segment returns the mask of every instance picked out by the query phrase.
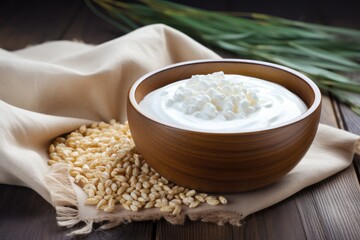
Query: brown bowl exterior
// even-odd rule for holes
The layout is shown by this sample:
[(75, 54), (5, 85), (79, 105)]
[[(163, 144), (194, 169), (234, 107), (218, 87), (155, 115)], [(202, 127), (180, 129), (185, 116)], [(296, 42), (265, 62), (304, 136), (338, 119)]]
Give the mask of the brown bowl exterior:
[(128, 120), (135, 143), (139, 152), (145, 159), (159, 174), (180, 185), (201, 191), (212, 192), (240, 192), (256, 189), (274, 182), (282, 177), (295, 167), (308, 150), (315, 136), (320, 118), (321, 106), (321, 94), (315, 85), (305, 77), (292, 70), (275, 65), (256, 61), (242, 60), (220, 60), (216, 61), (197, 61), (185, 63), (152, 73), (142, 78), (140, 84), (136, 87), (133, 97), (138, 104), (145, 95), (152, 91), (175, 81), (189, 78), (195, 74), (205, 74), (217, 71), (223, 71), (227, 74), (241, 74), (261, 78), (281, 84), (302, 98), (309, 108), (307, 112), (293, 121), (275, 128), (256, 131), (236, 133), (210, 133), (191, 131), (165, 125), (149, 118), (139, 111), (138, 106), (131, 101), (131, 90), (128, 102)]

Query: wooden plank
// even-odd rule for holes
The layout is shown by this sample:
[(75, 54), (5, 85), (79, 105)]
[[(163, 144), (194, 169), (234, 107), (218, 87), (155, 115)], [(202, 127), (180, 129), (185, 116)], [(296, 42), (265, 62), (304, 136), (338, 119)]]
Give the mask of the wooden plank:
[(153, 239), (155, 229), (156, 225), (155, 226), (152, 222), (145, 221), (139, 222), (128, 224), (123, 224), (117, 227), (107, 230), (96, 230), (89, 234), (81, 237), (82, 239), (93, 240), (103, 239), (110, 240), (127, 239), (125, 240), (148, 240)]
[[(39, 195), (31, 189), (6, 185), (0, 185), (0, 191), (1, 195), (0, 202), (0, 239), (4, 240), (9, 239), (55, 239), (65, 239), (68, 232), (72, 230), (72, 229), (61, 228), (57, 225), (55, 209)], [(105, 231), (95, 231), (83, 238), (86, 239), (101, 239), (105, 238), (110, 240), (113, 239), (134, 239), (142, 240), (151, 239), (153, 228), (151, 223), (147, 222), (139, 222), (141, 223), (124, 224), (119, 227)]]
[[(302, 220), (303, 227), (306, 234), (306, 238), (311, 239), (325, 239), (325, 233), (322, 228), (323, 223), (316, 209), (318, 209), (316, 198), (318, 197), (316, 193), (314, 195), (311, 189), (321, 187), (318, 183), (312, 187), (304, 190), (296, 194), (295, 203), (296, 201), (297, 208)], [(323, 93), (322, 100), (322, 110), (320, 122), (334, 127), (338, 127), (337, 119), (335, 113), (335, 111), (333, 107), (332, 100), (329, 96)]]
[[(22, 3), (15, 1), (3, 1), (1, 7), (0, 47), (10, 50), (22, 48), (28, 45), (58, 38), (66, 27), (78, 8), (79, 3), (74, 1), (69, 0), (61, 3), (57, 2), (30, 2), (30, 4)], [(51, 235), (52, 239), (64, 239), (66, 232), (57, 226), (55, 209), (32, 190), (14, 186), (0, 185), (0, 239), (47, 239)]]
[[(359, 116), (352, 111), (349, 107), (344, 104), (339, 104), (338, 106), (340, 110), (341, 115), (343, 118), (345, 129), (349, 131), (358, 135), (360, 135), (360, 116)], [(360, 156), (356, 155), (353, 160), (354, 167), (356, 171), (359, 182), (360, 182)]]
[(329, 179), (323, 182), (321, 187), (314, 188), (312, 192), (318, 196), (314, 199), (317, 201), (317, 211), (322, 218), (323, 227), (326, 234), (326, 239), (360, 239), (360, 208), (359, 204), (360, 198), (360, 190), (353, 166)]
[[(79, 40), (89, 44), (100, 44), (122, 35), (116, 28), (105, 22), (89, 10), (89, 9), (83, 2), (76, 17), (61, 37), (61, 39), (68, 40)], [(110, 230), (105, 231), (93, 232), (85, 237), (87, 239), (100, 239), (104, 238), (109, 239), (151, 239), (155, 236), (156, 226), (156, 222), (146, 221), (148, 222), (134, 222), (130, 224), (123, 224)]]
[(2, 240), (11, 239), (48, 239), (51, 235), (51, 239), (63, 239), (65, 236), (65, 231), (63, 231), (57, 226), (55, 209), (34, 191), (30, 189), (21, 187), (17, 187), (6, 185), (0, 185), (0, 237)]
[(353, 133), (360, 135), (360, 116), (359, 116), (350, 109), (347, 105), (343, 104), (339, 104), (339, 107), (342, 118), (343, 117), (345, 129)]
[[(297, 199), (298, 208), (303, 220), (303, 225), (308, 239), (355, 239), (359, 237), (358, 224), (359, 208), (357, 203), (360, 196), (360, 193), (355, 172), (353, 166), (336, 175), (299, 193)], [(337, 103), (333, 99), (328, 97), (324, 97), (323, 102), (323, 115), (322, 122), (335, 127), (342, 127), (343, 123), (337, 107)]]
[(72, 20), (80, 6), (81, 2), (77, 1), (67, 0), (59, 2), (47, 1), (34, 1), (26, 2), (12, 1), (8, 0), (3, 2), (2, 8), (1, 12), (5, 14), (1, 19), (0, 38), (0, 47), (9, 50), (14, 50), (26, 47), (26, 46), (41, 43), (45, 41), (55, 40), (59, 38)]
[[(66, 29), (70, 26), (78, 26), (87, 22), (87, 18), (91, 17), (87, 14), (83, 14), (84, 8), (81, 1), (70, 1), (61, 2), (45, 2), (41, 4), (37, 2), (31, 2), (31, 6), (19, 9), (14, 3), (17, 1), (12, 1), (2, 2), (2, 7), (1, 12), (5, 12), (10, 8), (12, 12), (2, 23), (0, 30), (0, 46), (10, 50), (18, 49), (34, 43), (39, 43), (49, 40), (57, 40), (64, 36), (71, 36)], [(0, 239), (66, 239), (67, 229), (57, 226), (56, 218), (56, 214), (52, 206), (45, 201), (36, 193), (29, 189), (12, 186), (0, 185)], [(116, 239), (120, 238), (131, 239), (152, 239), (155, 224), (152, 222), (138, 222), (140, 223), (124, 224), (111, 230), (103, 231), (95, 231), (83, 238), (86, 239)], [(94, 32), (82, 31), (80, 29), (72, 28), (73, 33), (78, 32), (76, 36), (80, 39), (85, 38), (91, 39), (91, 35), (107, 36), (104, 38), (98, 38), (94, 37), (93, 43), (106, 40), (111, 34), (107, 35), (98, 31), (104, 27), (89, 20), (86, 29), (93, 29)], [(82, 5), (82, 13), (79, 15), (76, 14)], [(35, 11), (39, 15), (34, 15)], [(91, 16), (95, 19), (98, 17)]]
[(235, 237), (239, 236), (244, 238), (242, 239), (251, 239), (255, 240), (260, 239), (267, 239), (266, 224), (265, 225), (264, 215), (264, 211), (260, 211), (247, 217), (244, 222), (242, 227), (242, 232), (240, 231), (241, 229), (239, 228), (233, 227), (233, 231), (234, 239), (238, 239)]
[[(280, 239), (305, 239), (306, 235), (302, 225), (301, 215), (299, 214), (294, 196), (259, 212), (252, 215), (247, 218), (243, 230), (245, 234), (244, 239), (275, 239), (273, 240)], [(234, 236), (238, 236), (237, 232), (240, 230), (233, 227)]]
[(338, 101), (337, 101), (332, 95), (331, 100), (333, 107), (334, 111), (338, 126), (341, 129), (345, 129), (343, 118), (341, 114), (341, 111), (339, 107)]
[[(44, 41), (56, 39), (61, 35), (61, 31), (65, 29), (78, 8), (80, 2), (68, 0), (61, 2), (53, 2), (49, 1), (37, 2), (38, 1), (25, 2), (9, 1), (2, 1), (0, 12), (1, 17), (0, 26), (0, 47), (4, 48), (8, 50), (13, 50), (25, 47), (30, 44), (40, 43)], [(0, 239), (46, 239), (50, 236), (54, 239), (64, 239), (66, 232), (57, 226), (55, 209), (32, 190), (14, 186), (0, 185)]]
[(358, 204), (360, 200), (360, 191), (353, 167), (352, 165), (351, 167), (320, 183), (310, 187), (304, 191), (299, 193), (297, 199), (299, 210), (304, 220), (303, 223), (307, 235), (307, 239), (360, 239), (360, 208)]
[(328, 96), (323, 94), (322, 99), (322, 109), (320, 122), (331, 126), (338, 127), (338, 122), (336, 116), (335, 110), (333, 107), (332, 99)]
[(300, 192), (296, 196), (296, 202), (302, 221), (304, 229), (306, 233), (306, 239), (326, 239), (325, 234), (319, 214), (318, 215), (315, 199), (312, 195), (312, 188), (322, 187), (318, 184), (314, 185), (316, 186), (311, 187)]
[[(220, 239), (230, 238), (239, 239), (269, 239), (268, 236), (274, 239), (291, 236), (291, 231), (304, 236), (303, 231), (308, 239), (316, 239), (336, 237), (357, 237), (353, 224), (359, 214), (355, 206), (359, 202), (356, 194), (353, 194), (359, 190), (353, 189), (354, 183), (354, 175), (350, 168), (350, 174), (345, 176), (341, 174), (335, 176), (337, 179), (340, 175), (340, 180), (335, 179), (330, 185), (326, 185), (331, 179), (307, 189), (277, 205), (248, 217), (247, 222), (243, 228), (239, 228), (230, 226), (220, 227), (214, 224), (188, 221), (184, 226), (174, 226), (162, 221), (158, 227), (157, 239), (181, 238), (179, 236), (197, 239)], [(50, 234), (52, 239), (62, 239), (64, 232), (54, 224), (54, 209), (37, 195), (38, 199), (30, 194), (37, 194), (30, 190), (16, 187), (0, 186), (0, 235), (2, 239), (27, 239), (38, 239), (49, 238)], [(0, 46), (4, 46), (8, 49), (17, 49), (32, 43), (57, 38), (48, 29), (52, 29), (65, 39), (71, 39), (75, 38), (82, 39), (89, 43), (100, 43), (118, 34), (114, 32), (106, 36), (102, 29), (108, 27), (99, 22), (97, 27), (90, 18), (98, 19), (92, 15), (82, 5), (79, 17), (71, 25), (69, 21), (70, 30), (65, 32), (59, 32), (62, 28), (55, 29), (57, 25), (49, 25), (48, 16), (44, 22), (40, 16), (35, 19), (37, 29), (46, 33), (42, 35), (34, 34), (29, 34), (28, 22), (23, 26), (18, 26), (20, 21), (30, 21), (28, 17), (19, 15), (19, 12), (32, 17), (31, 10), (17, 10), (11, 14), (9, 22), (18, 24), (9, 30), (9, 25), (0, 25)], [(155, 235), (152, 224), (142, 223), (133, 223), (128, 225), (123, 225), (108, 232), (95, 232), (85, 238), (87, 239), (104, 238), (121, 238), (139, 239), (150, 238)], [(327, 124), (334, 125), (334, 116), (330, 108), (326, 108), (327, 113), (322, 116), (322, 122)], [(35, 222), (42, 215), (39, 226)], [(14, 196), (19, 200), (24, 200), (23, 202), (13, 201)], [(18, 208), (18, 205), (29, 206), (29, 208)], [(0, 12), (6, 12), (8, 8), (1, 8)], [(7, 36), (1, 35), (4, 27)], [(343, 199), (342, 196), (352, 198), (352, 200)], [(11, 43), (20, 35), (20, 40)], [(54, 7), (47, 5), (46, 11)], [(40, 214), (33, 209), (41, 209)], [(67, 10), (58, 12), (64, 15)], [(333, 220), (334, 215), (339, 219)], [(55, 20), (51, 16), (50, 22)], [(16, 33), (24, 30), (28, 32)], [(333, 228), (333, 224), (340, 224)], [(15, 233), (9, 229), (14, 229)], [(350, 227), (345, 226), (347, 223)]]
[(187, 220), (184, 225), (173, 225), (169, 223), (165, 220), (158, 221), (158, 224), (156, 234), (156, 239), (158, 240), (162, 239), (181, 240), (185, 239), (190, 240), (194, 239), (195, 240), (202, 240), (202, 239), (206, 240), (227, 239), (233, 239), (231, 226), (219, 226), (213, 223), (205, 223), (198, 221), (193, 221)]

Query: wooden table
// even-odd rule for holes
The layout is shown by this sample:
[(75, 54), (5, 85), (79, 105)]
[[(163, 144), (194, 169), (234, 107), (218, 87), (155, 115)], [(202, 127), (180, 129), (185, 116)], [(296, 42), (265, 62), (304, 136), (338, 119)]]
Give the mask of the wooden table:
[[(280, 203), (247, 217), (243, 227), (223, 226), (207, 223), (186, 221), (183, 226), (175, 226), (168, 223), (164, 220), (153, 222), (141, 222), (122, 225), (109, 231), (95, 231), (81, 238), (86, 239), (222, 239), (360, 239), (360, 194), (359, 181), (360, 159), (357, 155), (352, 166), (330, 178), (305, 189)], [(0, 47), (9, 50), (14, 50), (46, 41), (63, 39), (72, 40), (76, 39), (88, 43), (98, 44), (120, 36), (121, 33), (92, 14), (82, 2), (69, 0), (63, 1), (51, 1), (33, 2), (31, 6), (24, 7), (15, 1), (0, 1)], [(55, 209), (35, 192), (26, 188), (4, 185), (0, 185), (0, 239), (66, 239), (66, 229), (57, 226)], [(321, 122), (333, 126), (345, 129), (356, 134), (360, 134), (360, 117), (356, 115), (346, 106), (340, 104), (331, 97), (324, 96)]]

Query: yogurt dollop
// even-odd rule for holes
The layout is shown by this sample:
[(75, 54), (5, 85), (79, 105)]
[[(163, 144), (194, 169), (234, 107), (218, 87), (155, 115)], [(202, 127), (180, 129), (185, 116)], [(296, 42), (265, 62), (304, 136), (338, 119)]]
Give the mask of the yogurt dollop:
[(226, 133), (235, 132), (243, 132), (251, 130), (262, 129), (267, 128), (281, 124), (299, 116), (307, 110), (305, 103), (297, 96), (285, 88), (277, 84), (260, 79), (239, 75), (224, 74), (223, 72), (217, 72), (207, 75), (195, 75), (190, 79), (178, 81), (151, 92), (140, 103), (140, 107), (151, 117), (168, 125), (185, 129), (197, 131), (216, 132), (222, 132)]

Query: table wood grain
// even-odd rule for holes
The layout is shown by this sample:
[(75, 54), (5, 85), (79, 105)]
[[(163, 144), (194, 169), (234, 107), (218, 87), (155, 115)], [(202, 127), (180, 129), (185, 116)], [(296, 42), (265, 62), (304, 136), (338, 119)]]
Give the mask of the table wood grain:
[[(359, 181), (360, 159), (357, 155), (352, 166), (341, 172), (319, 183), (305, 189), (277, 204), (247, 217), (243, 227), (236, 227), (228, 225), (220, 226), (210, 223), (186, 221), (184, 225), (170, 225), (166, 220), (128, 223), (107, 231), (94, 231), (90, 234), (79, 238), (84, 239), (220, 239), (360, 239), (360, 192)], [(0, 1), (0, 47), (10, 51), (51, 40), (77, 40), (92, 44), (99, 44), (115, 38), (121, 36), (120, 32), (93, 15), (81, 1), (66, 0), (62, 1), (33, 1), (25, 6), (17, 1)], [(57, 226), (55, 209), (35, 192), (27, 188), (5, 185), (0, 185), (0, 239), (66, 239), (67, 229)], [(345, 129), (356, 134), (360, 134), (360, 117), (353, 113), (347, 106), (340, 104), (330, 96), (324, 96), (321, 122), (333, 126)], [(324, 23), (337, 24), (332, 19)], [(352, 21), (349, 25), (355, 26)]]

